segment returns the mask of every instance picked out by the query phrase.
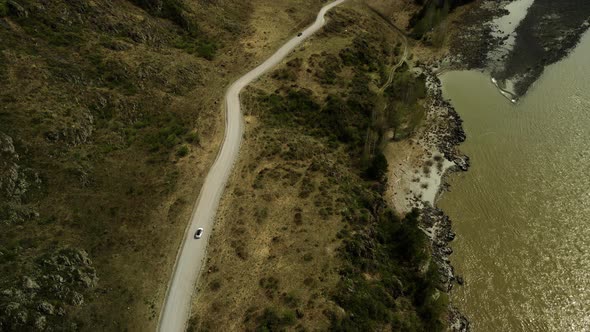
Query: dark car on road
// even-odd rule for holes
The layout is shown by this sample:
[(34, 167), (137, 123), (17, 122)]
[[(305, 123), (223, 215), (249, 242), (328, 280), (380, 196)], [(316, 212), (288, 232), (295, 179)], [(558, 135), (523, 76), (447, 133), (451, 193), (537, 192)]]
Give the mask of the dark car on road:
[(203, 228), (198, 228), (196, 232), (195, 233), (194, 238), (196, 239), (200, 239), (202, 236), (204, 231)]

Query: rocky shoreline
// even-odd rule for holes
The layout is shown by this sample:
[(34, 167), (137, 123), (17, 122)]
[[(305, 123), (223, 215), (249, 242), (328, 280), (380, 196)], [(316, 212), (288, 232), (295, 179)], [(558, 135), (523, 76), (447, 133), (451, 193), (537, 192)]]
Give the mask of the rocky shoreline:
[[(442, 95), (442, 83), (432, 68), (426, 68), (427, 84), (431, 100), (430, 111), (437, 114), (437, 119), (442, 125), (437, 127), (434, 133), (437, 147), (447, 160), (453, 161), (454, 166), (443, 173), (443, 179), (437, 193), (437, 198), (449, 185), (443, 180), (450, 172), (467, 171), (470, 165), (468, 157), (459, 151), (458, 146), (467, 139), (462, 126), (462, 120), (454, 108)], [(433, 260), (437, 265), (439, 269), (441, 290), (449, 293), (455, 283), (462, 285), (464, 279), (456, 274), (449, 258), (453, 251), (449, 244), (455, 239), (455, 234), (452, 230), (452, 223), (449, 217), (440, 209), (433, 205), (426, 204), (421, 210), (421, 224), (425, 232), (429, 235)], [(451, 305), (449, 309), (449, 322), (451, 331), (469, 331), (469, 321), (458, 309)]]
[[(427, 95), (425, 107), (426, 111), (424, 125), (416, 131), (411, 139), (390, 142), (387, 149), (388, 161), (390, 165), (396, 165), (389, 171), (388, 192), (387, 197), (392, 203), (395, 210), (403, 214), (415, 209), (419, 210), (420, 227), (429, 238), (432, 257), (431, 261), (436, 265), (440, 275), (439, 291), (449, 293), (455, 283), (462, 284), (462, 278), (455, 275), (450, 259), (452, 252), (450, 244), (454, 237), (451, 220), (436, 205), (437, 198), (448, 188), (444, 178), (452, 172), (465, 171), (469, 168), (469, 158), (460, 152), (458, 146), (467, 139), (462, 127), (462, 120), (451, 104), (442, 96), (442, 84), (438, 76), (440, 61), (434, 64), (423, 65), (414, 69), (416, 74), (424, 77), (427, 90)], [(469, 331), (469, 322), (456, 308), (449, 306), (449, 326), (452, 331)]]
[[(448, 188), (448, 184), (443, 180), (452, 172), (467, 171), (469, 167), (469, 158), (461, 153), (457, 147), (467, 138), (462, 127), (462, 120), (454, 108), (442, 95), (442, 85), (436, 73), (441, 67), (456, 69), (490, 69), (491, 63), (488, 54), (493, 50), (502, 46), (506, 38), (497, 37), (492, 24), (483, 24), (508, 13), (504, 7), (512, 1), (484, 1), (471, 12), (465, 15), (466, 19), (462, 25), (462, 32), (456, 37), (451, 49), (451, 55), (435, 64), (423, 69), (427, 77), (427, 82), (431, 103), (429, 111), (437, 114), (438, 120), (444, 122), (447, 126), (429, 128), (440, 152), (456, 165), (444, 172), (437, 197)], [(558, 17), (557, 28), (543, 31), (533, 29), (534, 20), (529, 16), (523, 20), (523, 25), (516, 29), (519, 34), (526, 35), (524, 39), (533, 40), (543, 47), (535, 48), (518, 39), (514, 49), (503, 62), (501, 71), (494, 71), (500, 81), (515, 77), (513, 93), (518, 97), (522, 96), (543, 72), (545, 66), (558, 61), (567, 55), (590, 25), (589, 19), (580, 25), (565, 23), (566, 15), (541, 15), (561, 10), (559, 6), (552, 6), (541, 1), (541, 5), (533, 6), (530, 10), (533, 17)], [(421, 210), (421, 225), (430, 238), (433, 261), (437, 264), (441, 278), (441, 291), (450, 292), (454, 284), (463, 285), (464, 279), (456, 274), (449, 258), (453, 251), (450, 244), (455, 238), (450, 218), (434, 204), (430, 205), (426, 204)], [(451, 305), (449, 309), (449, 327), (451, 331), (470, 331), (470, 324), (467, 318), (456, 308)], [(556, 38), (555, 30), (563, 31), (563, 38)], [(578, 0), (568, 0), (568, 4), (578, 3)], [(585, 16), (579, 15), (578, 21), (582, 22)], [(584, 12), (590, 12), (590, 7)]]
[[(421, 69), (427, 78), (427, 85), (430, 103), (428, 110), (433, 118), (435, 124), (426, 130), (429, 134), (429, 141), (434, 142), (438, 151), (454, 165), (443, 172), (441, 183), (436, 196), (437, 200), (450, 186), (445, 180), (452, 172), (463, 172), (468, 170), (470, 165), (469, 157), (460, 152), (459, 145), (467, 139), (462, 126), (463, 121), (449, 101), (444, 99), (442, 92), (442, 84), (437, 75), (444, 69), (477, 69), (486, 68), (489, 52), (503, 43), (504, 39), (494, 37), (493, 27), (482, 22), (488, 22), (497, 17), (508, 14), (504, 8), (510, 1), (499, 2), (495, 1), (484, 1), (464, 16), (462, 25), (464, 32), (455, 37), (451, 49), (451, 55)], [(463, 285), (464, 281), (462, 277), (455, 274), (450, 258), (453, 251), (449, 244), (455, 239), (455, 234), (452, 229), (452, 221), (440, 208), (436, 207), (436, 200), (433, 204), (423, 204), (420, 210), (420, 221), (423, 229), (430, 239), (433, 262), (437, 265), (440, 277), (440, 290), (449, 294), (455, 284)], [(457, 308), (450, 303), (448, 321), (450, 331), (463, 332), (470, 331), (470, 321)]]

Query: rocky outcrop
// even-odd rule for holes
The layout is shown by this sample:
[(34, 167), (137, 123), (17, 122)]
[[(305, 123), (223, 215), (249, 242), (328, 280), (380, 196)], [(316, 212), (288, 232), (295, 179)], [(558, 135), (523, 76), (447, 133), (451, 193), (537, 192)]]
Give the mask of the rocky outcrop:
[(5, 279), (0, 280), (0, 331), (44, 330), (48, 325), (56, 329), (70, 328), (68, 320), (61, 318), (76, 308), (84, 304), (84, 296), (97, 285), (98, 280), (96, 272), (86, 251), (70, 248), (66, 248), (37, 258), (34, 265), (25, 267), (27, 275), (23, 277), (20, 281)]
[[(444, 156), (448, 160), (452, 161), (455, 165), (450, 171), (466, 171), (469, 167), (469, 158), (460, 152), (458, 148), (459, 144), (465, 141), (466, 136), (462, 126), (462, 120), (451, 104), (443, 98), (441, 82), (430, 66), (421, 69), (426, 78), (426, 82), (430, 103), (428, 110), (431, 121), (428, 130), (428, 139), (435, 143), (436, 147)], [(449, 217), (441, 210), (429, 204), (422, 204), (420, 216), (420, 227), (429, 236), (433, 261), (437, 268), (440, 276), (439, 287), (441, 291), (449, 292), (458, 278), (455, 274), (449, 258), (453, 251), (449, 244), (455, 237)], [(449, 326), (452, 331), (469, 331), (469, 322), (456, 308), (449, 306)], [(443, 184), (439, 190), (442, 191), (448, 188), (448, 184)]]
[(36, 210), (23, 204), (23, 200), (26, 194), (33, 188), (39, 186), (41, 182), (38, 173), (28, 168), (22, 168), (19, 163), (20, 161), (20, 156), (17, 152), (13, 139), (5, 133), (0, 132), (0, 224), (14, 224), (22, 222), (38, 215)]
[(70, 146), (77, 146), (88, 142), (94, 131), (94, 116), (87, 110), (83, 110), (74, 118), (65, 119), (60, 121), (67, 123), (63, 127), (45, 132), (44, 137), (50, 142), (63, 142)]
[(435, 132), (430, 133), (436, 137), (438, 150), (443, 153), (446, 159), (453, 161), (458, 169), (465, 172), (469, 166), (469, 158), (458, 150), (458, 145), (465, 141), (466, 136), (462, 126), (463, 121), (452, 105), (442, 97), (442, 84), (440, 80), (432, 70), (431, 68), (423, 68), (427, 78), (427, 85), (431, 102), (430, 109), (438, 113), (438, 125), (434, 129)]
[(12, 137), (0, 132), (0, 197), (12, 198), (15, 194), (15, 192), (26, 190), (26, 183), (19, 183), (19, 167), (17, 163), (19, 159), (19, 156), (16, 152)]

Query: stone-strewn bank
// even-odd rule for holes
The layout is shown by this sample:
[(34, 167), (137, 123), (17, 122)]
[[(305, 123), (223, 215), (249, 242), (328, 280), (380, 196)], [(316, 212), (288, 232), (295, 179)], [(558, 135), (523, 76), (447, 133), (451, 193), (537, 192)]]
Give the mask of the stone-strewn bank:
[[(442, 86), (440, 81), (433, 71), (427, 69), (427, 83), (432, 101), (430, 111), (437, 113), (437, 129), (434, 133), (438, 150), (443, 153), (446, 159), (452, 161), (454, 165), (443, 174), (443, 181), (439, 189), (438, 195), (447, 188), (444, 178), (449, 172), (460, 171), (467, 171), (469, 167), (469, 158), (458, 150), (458, 145), (465, 141), (466, 136), (462, 127), (462, 121), (452, 105), (442, 97)], [(438, 266), (441, 284), (447, 293), (451, 290), (455, 282), (461, 285), (464, 281), (460, 276), (456, 276), (450, 261), (450, 256), (453, 252), (449, 243), (454, 240), (455, 234), (452, 230), (452, 224), (450, 219), (441, 209), (427, 204), (421, 210), (421, 224), (431, 241), (431, 248), (434, 261)], [(451, 305), (449, 312), (450, 327), (452, 331), (469, 331), (469, 323), (466, 317)]]

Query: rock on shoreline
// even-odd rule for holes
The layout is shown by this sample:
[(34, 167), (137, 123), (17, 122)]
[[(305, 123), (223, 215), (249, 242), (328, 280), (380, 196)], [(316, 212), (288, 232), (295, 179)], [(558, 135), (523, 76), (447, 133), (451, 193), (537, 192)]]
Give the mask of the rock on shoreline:
[[(431, 102), (430, 111), (436, 113), (439, 125), (434, 127), (435, 141), (438, 149), (446, 158), (454, 163), (454, 167), (450, 167), (448, 171), (467, 171), (469, 167), (469, 158), (458, 150), (458, 145), (465, 141), (466, 136), (462, 126), (462, 120), (452, 105), (442, 97), (442, 83), (431, 68), (427, 68), (423, 70), (427, 77), (427, 85)], [(452, 289), (454, 282), (463, 283), (462, 278), (456, 276), (449, 257), (453, 251), (449, 244), (455, 239), (455, 234), (452, 230), (452, 223), (450, 219), (441, 209), (427, 204), (421, 210), (421, 225), (430, 239), (433, 261), (437, 264), (440, 276), (440, 285), (442, 290), (448, 292)], [(451, 331), (469, 331), (469, 321), (457, 308), (449, 306), (449, 322)], [(444, 172), (439, 194), (449, 186), (443, 180), (449, 172)]]
[[(420, 212), (420, 226), (430, 239), (432, 262), (436, 264), (441, 277), (439, 284), (440, 291), (449, 292), (457, 279), (450, 261), (451, 250), (450, 243), (456, 235), (452, 232), (451, 221), (436, 205), (437, 196), (449, 186), (443, 180), (450, 171), (466, 171), (469, 166), (469, 159), (459, 151), (458, 145), (467, 139), (462, 127), (462, 120), (450, 103), (442, 97), (442, 83), (431, 66), (416, 67), (416, 75), (424, 75), (427, 89), (426, 118), (425, 125), (418, 129), (410, 140), (391, 142), (386, 149), (389, 163), (396, 166), (389, 170), (388, 190), (386, 196), (392, 203), (395, 210), (403, 214), (417, 208)], [(452, 331), (469, 331), (469, 322), (456, 308), (449, 306), (449, 326)]]

